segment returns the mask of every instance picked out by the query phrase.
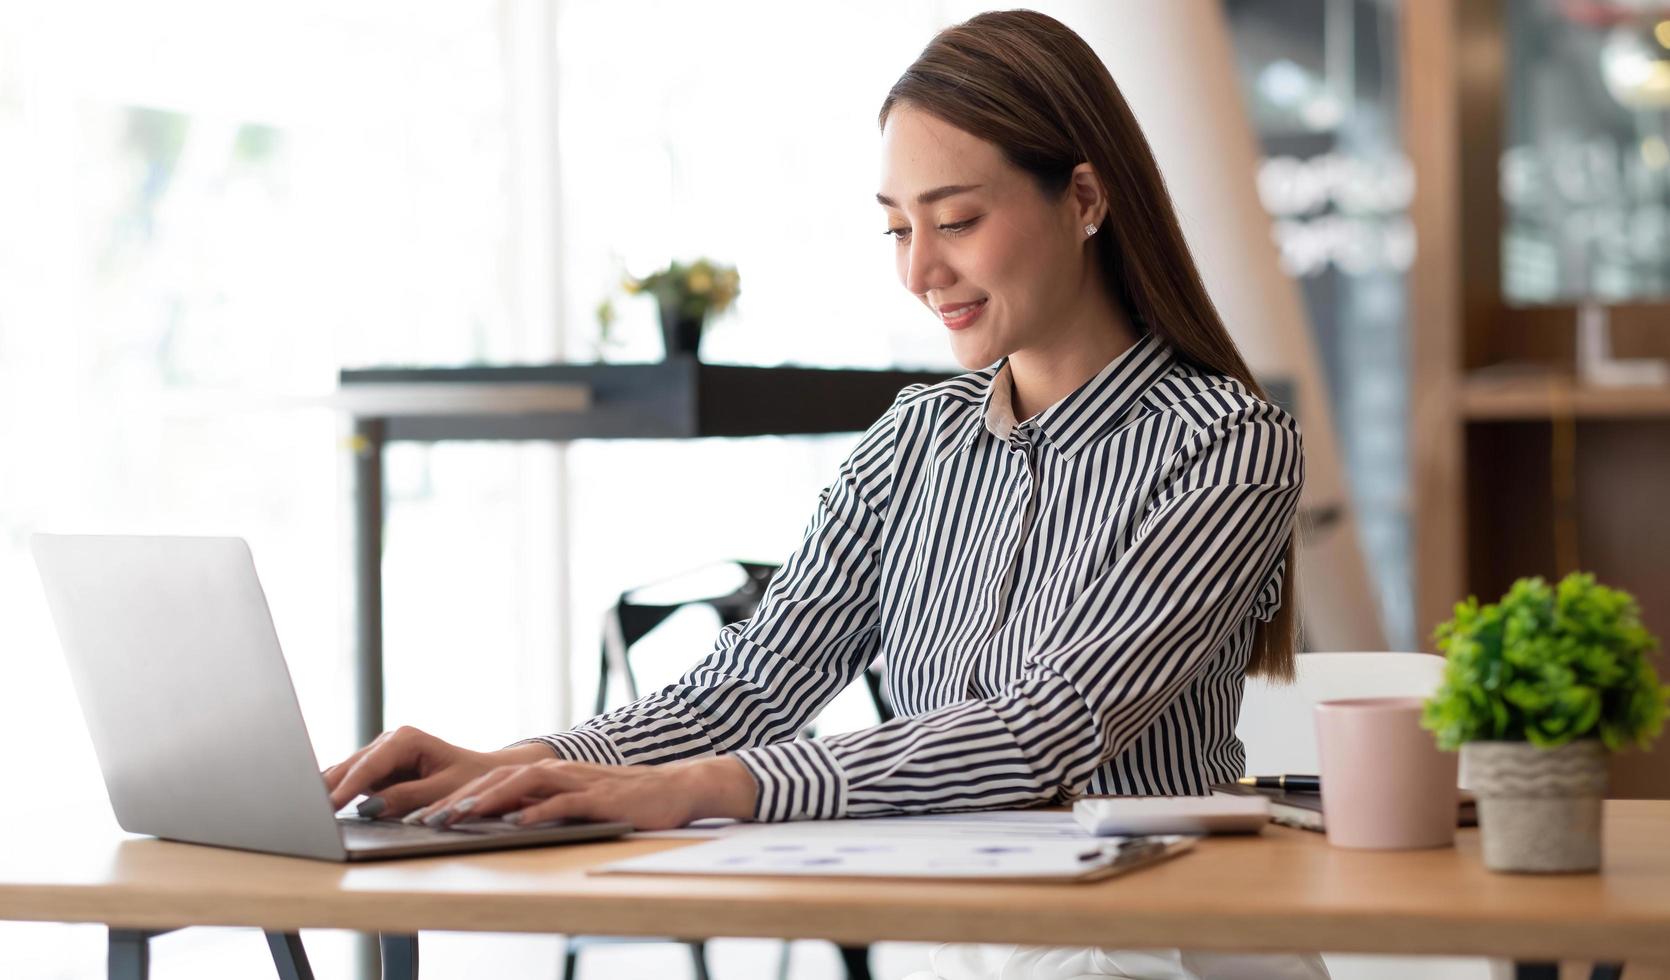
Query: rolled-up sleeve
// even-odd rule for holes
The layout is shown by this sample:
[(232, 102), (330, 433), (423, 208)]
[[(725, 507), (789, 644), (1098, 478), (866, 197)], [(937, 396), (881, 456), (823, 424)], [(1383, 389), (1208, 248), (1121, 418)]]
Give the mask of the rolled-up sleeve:
[[(713, 650), (676, 682), (620, 708), (594, 717), (571, 730), (517, 742), (542, 742), (561, 758), (612, 764), (655, 764), (739, 750), (792, 738), (874, 659), (879, 645), (880, 544), (891, 484), (902, 403), (926, 385), (914, 384), (901, 390), (888, 410), (869, 427), (840, 466), (835, 479), (821, 491), (801, 543), (772, 578), (753, 617), (721, 628)], [(803, 789), (812, 763), (802, 763), (796, 753), (821, 750), (792, 748), (768, 764), (769, 775), (749, 765), (766, 791), (779, 771), (788, 771)]]
[(863, 730), (748, 749), (737, 754), (761, 783), (757, 819), (781, 820), (1008, 807), (1069, 801), (1082, 795), (1094, 772), (1133, 742), (1249, 615), (1267, 619), (1271, 575), (1278, 576), (1304, 479), (1303, 443), (1293, 418), (1273, 405), (1257, 401), (1193, 428), (1157, 478), (1140, 523), (1124, 550), (1047, 624), (1025, 656), (1022, 674), (994, 697), (965, 700)]

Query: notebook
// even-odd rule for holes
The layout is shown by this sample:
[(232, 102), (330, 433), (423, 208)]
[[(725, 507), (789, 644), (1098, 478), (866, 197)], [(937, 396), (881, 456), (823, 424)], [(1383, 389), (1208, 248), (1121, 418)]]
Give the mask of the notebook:
[[(1264, 797), (1269, 801), (1271, 822), (1319, 832), (1326, 830), (1321, 793), (1273, 789), (1260, 789), (1234, 784), (1221, 784), (1212, 786), (1215, 792)], [(1458, 811), (1458, 826), (1467, 827), (1477, 825), (1476, 799), (1470, 791), (1462, 790)]]
[(1073, 815), (1081, 827), (1096, 836), (1144, 834), (1191, 834), (1258, 833), (1271, 818), (1270, 804), (1262, 798), (1219, 793), (1207, 796), (1102, 796), (1082, 798), (1075, 802)]

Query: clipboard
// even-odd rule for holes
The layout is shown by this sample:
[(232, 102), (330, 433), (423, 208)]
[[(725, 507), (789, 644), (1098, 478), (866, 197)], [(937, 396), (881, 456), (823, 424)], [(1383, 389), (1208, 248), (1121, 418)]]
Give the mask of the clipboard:
[(1191, 850), (1197, 838), (1181, 835), (1151, 835), (1078, 841), (942, 840), (906, 839), (768, 835), (740, 835), (636, 857), (591, 869), (590, 874), (646, 874), (930, 880), (961, 880), (1054, 883), (1096, 881), (1132, 871)]

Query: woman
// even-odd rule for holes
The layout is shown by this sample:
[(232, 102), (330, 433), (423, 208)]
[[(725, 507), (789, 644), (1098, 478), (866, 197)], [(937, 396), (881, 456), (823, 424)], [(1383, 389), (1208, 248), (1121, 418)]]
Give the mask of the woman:
[[(941, 32), (892, 88), (882, 107), (882, 205), (903, 285), (941, 319), (964, 374), (941, 384), (908, 386), (864, 435), (820, 498), (802, 543), (771, 582), (755, 617), (723, 628), (711, 654), (671, 686), (574, 728), (491, 752), (466, 751), (409, 727), (388, 733), (325, 773), (335, 807), (370, 792), (360, 812), (437, 824), (496, 814), (521, 823), (563, 817), (621, 820), (652, 830), (712, 816), (768, 821), (1062, 804), (1087, 793), (1200, 795), (1243, 774), (1244, 752), (1234, 733), (1244, 676), (1292, 677), (1294, 651), (1292, 526), (1305, 466), (1296, 422), (1266, 400), (1208, 300), (1146, 141), (1106, 69), (1085, 42), (1053, 18), (1031, 11), (988, 12)], [(871, 728), (812, 740), (795, 739), (802, 726), (880, 655), (900, 718)], [(1055, 963), (1071, 951), (947, 946), (934, 966), (946, 976), (1015, 967), (1030, 954)], [(1193, 976), (1193, 968), (1159, 951), (1141, 976)], [(1071, 968), (1089, 976), (1097, 950)]]

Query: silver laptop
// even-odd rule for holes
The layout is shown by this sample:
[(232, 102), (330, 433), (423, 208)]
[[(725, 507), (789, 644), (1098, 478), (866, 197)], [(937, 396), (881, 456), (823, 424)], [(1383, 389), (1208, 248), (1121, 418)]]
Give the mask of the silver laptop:
[(239, 537), (53, 535), (36, 534), (30, 542), (117, 820), (124, 830), (175, 840), (338, 861), (355, 861), (614, 838), (631, 830), (628, 824), (572, 821), (520, 827), (489, 819), (438, 829), (333, 813), (248, 545)]

